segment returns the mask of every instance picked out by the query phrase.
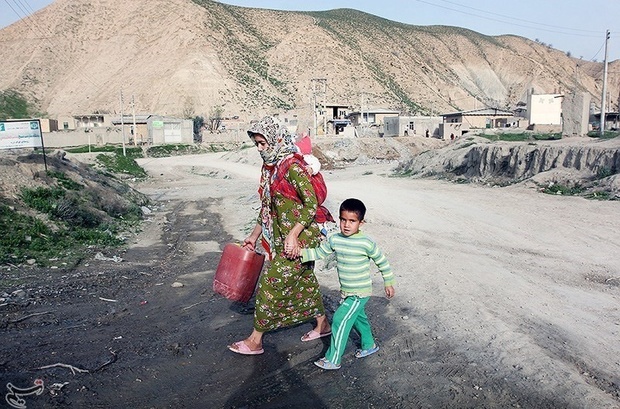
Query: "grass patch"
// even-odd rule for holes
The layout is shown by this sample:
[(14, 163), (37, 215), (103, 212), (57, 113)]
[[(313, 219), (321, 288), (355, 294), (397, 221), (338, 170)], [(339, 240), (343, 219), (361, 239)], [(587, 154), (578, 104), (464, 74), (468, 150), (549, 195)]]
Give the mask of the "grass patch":
[(407, 170), (399, 171), (395, 171), (389, 176), (392, 177), (409, 177), (413, 176), (417, 174), (417, 172), (415, 172), (411, 169), (405, 169)]
[[(122, 146), (112, 145), (95, 146), (91, 146), (85, 145), (85, 146), (63, 149), (67, 152), (72, 153), (87, 153), (91, 152), (96, 153), (113, 153), (122, 156), (123, 154), (123, 150)], [(128, 157), (136, 158), (140, 158), (144, 157), (142, 148), (138, 147), (126, 147), (125, 152)]]
[(99, 154), (96, 158), (99, 163), (111, 173), (124, 174), (139, 178), (146, 178), (147, 174), (145, 170), (137, 164), (137, 163), (133, 157), (120, 155), (116, 153), (114, 154)]
[(577, 195), (581, 194), (584, 190), (578, 183), (572, 187), (559, 184), (555, 184), (542, 189), (543, 193), (549, 194), (560, 195), (569, 195), (567, 196)]
[(618, 131), (604, 131), (603, 135), (600, 134), (600, 131), (596, 130), (597, 131), (591, 131), (587, 133), (587, 137), (588, 136), (592, 138), (608, 139), (612, 139), (617, 137), (620, 136), (620, 132)]
[(603, 191), (599, 191), (597, 192), (591, 192), (584, 196), (585, 198), (595, 200), (601, 200), (603, 201), (614, 200), (614, 196), (609, 192)]
[(501, 133), (491, 134), (480, 134), (479, 136), (483, 137), (491, 141), (499, 141), (518, 142), (522, 142), (536, 140), (558, 140), (562, 138), (562, 133), (549, 133), (539, 134), (527, 132), (522, 132), (520, 133)]
[(201, 149), (195, 145), (179, 144), (171, 144), (167, 145), (160, 145), (149, 147), (146, 154), (150, 157), (165, 157), (181, 155), (197, 153), (201, 153)]
[(65, 189), (70, 190), (74, 190), (78, 191), (84, 188), (84, 186), (74, 181), (65, 174), (65, 173), (57, 171), (47, 171), (47, 175), (55, 179), (59, 185)]
[(70, 264), (76, 263), (88, 246), (96, 245), (101, 246), (117, 246), (125, 242), (115, 236), (112, 231), (100, 229), (89, 229), (82, 227), (71, 227), (53, 228), (37, 218), (19, 213), (13, 208), (0, 202), (0, 229), (3, 233), (0, 237), (0, 264), (19, 264), (33, 258), (41, 266), (53, 265), (60, 261)]
[(558, 140), (562, 139), (562, 134), (560, 133), (547, 133), (543, 134), (532, 134), (532, 138), (535, 140)]

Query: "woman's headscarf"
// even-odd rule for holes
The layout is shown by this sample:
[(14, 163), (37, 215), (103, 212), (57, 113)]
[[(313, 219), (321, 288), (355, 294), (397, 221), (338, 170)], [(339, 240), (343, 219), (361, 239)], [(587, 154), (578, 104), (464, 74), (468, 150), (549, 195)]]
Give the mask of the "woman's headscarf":
[(260, 134), (265, 138), (269, 146), (269, 148), (261, 152), (261, 156), (266, 166), (274, 166), (278, 161), (291, 154), (297, 151), (293, 137), (289, 132), (287, 128), (279, 123), (273, 117), (267, 116), (258, 122), (254, 123), (247, 132), (251, 139), (254, 140), (254, 134)]
[(247, 132), (250, 137), (253, 141), (256, 134), (262, 135), (268, 143), (268, 148), (260, 152), (264, 163), (261, 173), (261, 179), (259, 189), (259, 194), (261, 201), (261, 210), (260, 215), (262, 230), (263, 244), (271, 260), (274, 255), (273, 230), (273, 222), (271, 214), (271, 196), (270, 187), (272, 180), (277, 174), (277, 167), (282, 160), (297, 152), (297, 148), (292, 137), (287, 128), (279, 123), (273, 117), (267, 116), (253, 124)]

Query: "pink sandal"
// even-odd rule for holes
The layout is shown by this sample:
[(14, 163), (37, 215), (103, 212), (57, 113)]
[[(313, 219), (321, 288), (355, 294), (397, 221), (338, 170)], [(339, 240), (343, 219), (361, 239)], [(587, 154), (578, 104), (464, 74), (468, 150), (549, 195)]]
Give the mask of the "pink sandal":
[(227, 347), (233, 352), (244, 355), (257, 355), (265, 353), (263, 348), (256, 350), (251, 350), (245, 342), (245, 340), (244, 340), (233, 343)]
[(310, 341), (324, 337), (330, 336), (332, 334), (331, 330), (327, 332), (323, 333), (320, 333), (314, 330), (311, 330), (305, 334), (301, 337), (301, 341), (304, 342)]

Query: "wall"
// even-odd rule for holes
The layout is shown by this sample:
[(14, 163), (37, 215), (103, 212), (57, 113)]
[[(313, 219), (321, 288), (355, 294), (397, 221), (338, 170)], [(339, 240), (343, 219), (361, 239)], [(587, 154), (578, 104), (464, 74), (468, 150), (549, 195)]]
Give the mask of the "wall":
[(585, 92), (580, 93), (574, 93), (568, 94), (563, 98), (561, 98), (563, 101), (561, 106), (563, 123), (562, 131), (563, 135), (570, 136), (584, 136), (588, 133), (589, 115), (589, 109), (591, 98), (590, 94)]
[[(123, 134), (121, 126), (114, 126), (112, 127), (101, 127), (81, 128), (69, 131), (61, 131), (45, 133), (43, 135), (45, 147), (60, 148), (89, 145), (96, 146), (102, 146), (106, 144), (123, 144)], [(177, 142), (167, 140), (163, 127), (155, 130), (156, 132), (153, 137), (148, 137), (149, 131), (146, 124), (136, 124), (137, 141), (131, 134), (132, 124), (124, 124), (124, 137), (126, 146), (134, 146), (141, 143), (150, 143), (155, 145), (179, 143), (184, 144), (193, 144), (193, 124), (192, 120), (173, 120), (171, 121), (179, 124), (179, 130), (180, 134)]]
[[(122, 144), (123, 140), (122, 131), (120, 127), (97, 127), (95, 128), (81, 129), (70, 131), (60, 131), (47, 133), (43, 133), (44, 143), (46, 147), (55, 148), (61, 148), (87, 145), (102, 146), (106, 144)], [(126, 126), (125, 133), (127, 147), (129, 144), (129, 139), (130, 131), (129, 126)]]

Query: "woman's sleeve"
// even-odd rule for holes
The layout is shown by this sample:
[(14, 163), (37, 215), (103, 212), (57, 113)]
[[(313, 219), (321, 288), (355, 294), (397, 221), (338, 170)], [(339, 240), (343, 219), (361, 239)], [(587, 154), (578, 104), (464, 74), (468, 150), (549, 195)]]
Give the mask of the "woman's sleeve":
[(318, 205), (316, 195), (308, 174), (296, 163), (290, 166), (287, 174), (287, 178), (297, 192), (302, 204), (297, 221), (307, 228), (311, 224), (315, 217)]

